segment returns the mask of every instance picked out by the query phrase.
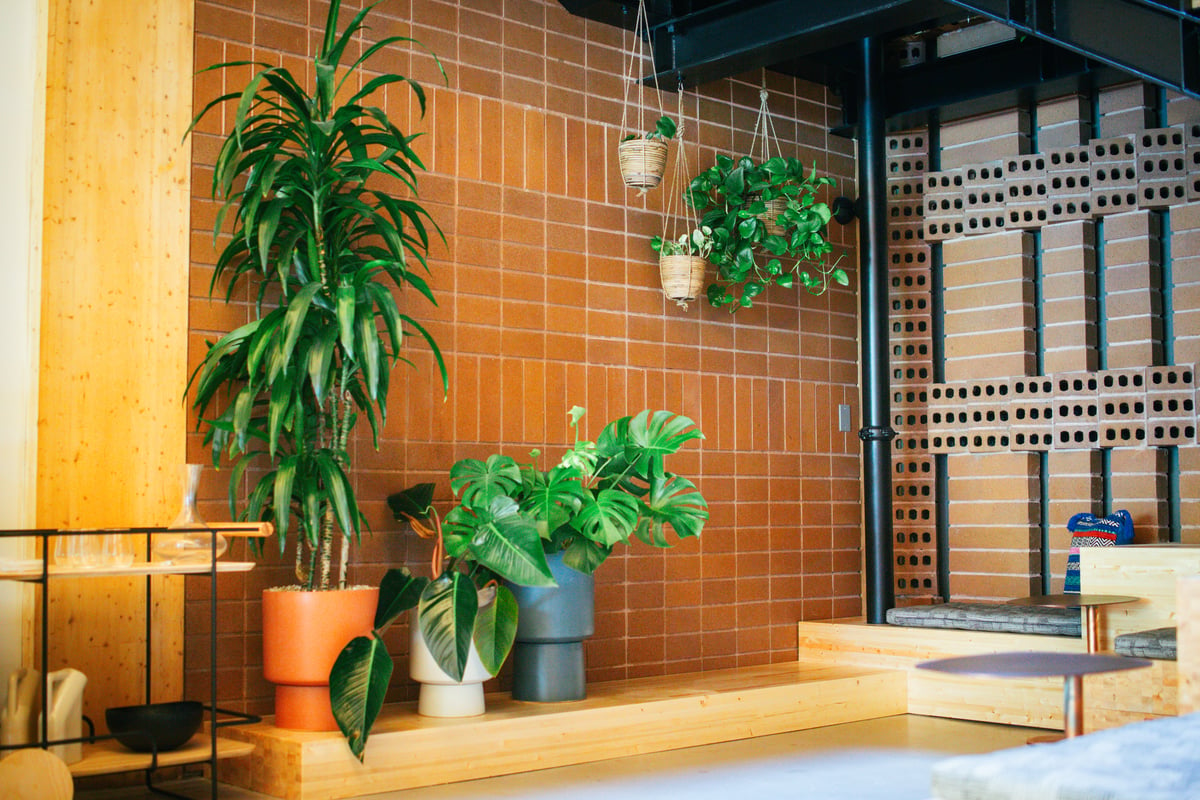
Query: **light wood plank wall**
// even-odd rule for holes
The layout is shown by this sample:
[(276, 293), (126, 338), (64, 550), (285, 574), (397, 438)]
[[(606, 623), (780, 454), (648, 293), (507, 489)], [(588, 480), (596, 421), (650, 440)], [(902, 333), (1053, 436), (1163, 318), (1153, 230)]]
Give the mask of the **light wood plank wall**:
[[(38, 434), (37, 524), (45, 528), (167, 524), (177, 510), (181, 491), (179, 469), (185, 458), (185, 409), (181, 400), (186, 374), (190, 147), (182, 140), (192, 111), (193, 0), (165, 0), (136, 4), (113, 0), (51, 0), (48, 31), (43, 251)], [(142, 700), (144, 583), (141, 579), (79, 579), (52, 583), (49, 628), (52, 644), (49, 667), (73, 666), (88, 674), (84, 712), (102, 724), (104, 707)], [(182, 583), (174, 578), (165, 593), (156, 596), (154, 617), (156, 696), (176, 700), (182, 689)]]

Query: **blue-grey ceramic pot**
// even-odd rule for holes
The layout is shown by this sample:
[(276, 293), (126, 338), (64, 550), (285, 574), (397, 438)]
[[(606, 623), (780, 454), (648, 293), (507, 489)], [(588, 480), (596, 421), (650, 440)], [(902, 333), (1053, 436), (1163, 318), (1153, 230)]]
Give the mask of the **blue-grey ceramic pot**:
[(513, 652), (513, 697), (519, 701), (556, 702), (582, 700), (586, 696), (584, 641), (594, 633), (594, 579), (565, 565), (560, 552), (546, 557), (558, 587), (510, 586), (516, 597), (519, 608), (518, 627)]

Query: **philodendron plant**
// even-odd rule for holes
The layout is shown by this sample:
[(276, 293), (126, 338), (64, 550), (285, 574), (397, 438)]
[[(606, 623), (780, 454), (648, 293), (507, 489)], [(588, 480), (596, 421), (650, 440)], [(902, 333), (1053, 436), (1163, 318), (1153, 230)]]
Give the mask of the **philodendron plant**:
[[(707, 288), (707, 298), (714, 307), (729, 306), (731, 312), (753, 305), (753, 300), (773, 283), (789, 289), (798, 281), (810, 294), (823, 294), (831, 281), (848, 286), (848, 275), (837, 264), (823, 261), (833, 251), (825, 232), (832, 215), (828, 205), (815, 199), (819, 188), (835, 184), (833, 178), (817, 175), (815, 165), (808, 172), (798, 159), (776, 157), (760, 163), (747, 156), (736, 160), (726, 155), (717, 155), (715, 164), (692, 179), (685, 195), (688, 204), (701, 214), (701, 224), (710, 228), (715, 242), (709, 260), (717, 266), (717, 280)], [(768, 211), (772, 200), (784, 201), (778, 211)], [(771, 233), (768, 222), (782, 226), (782, 233)]]
[(473, 645), (489, 674), (497, 673), (510, 652), (516, 635), (517, 611), (515, 596), (498, 579), (529, 586), (555, 586), (535, 524), (507, 497), (479, 492), (466, 493), (443, 521), (434, 505), (434, 483), (420, 483), (387, 499), (397, 519), (409, 522), (419, 534), (434, 541), (429, 576), (415, 576), (406, 568), (391, 568), (382, 579), (373, 632), (348, 642), (330, 671), (331, 708), (353, 754), (362, 760), (367, 738), (381, 708), (394, 667), (382, 634), (406, 611), (417, 608), (417, 617), (409, 623), (419, 625), (426, 644), (442, 670), (456, 680), (461, 680)]
[(682, 234), (676, 239), (668, 239), (657, 235), (651, 238), (651, 248), (661, 256), (682, 255), (691, 255), (706, 259), (710, 256), (715, 243), (712, 229), (707, 226), (701, 225), (689, 232)]
[(666, 142), (675, 136), (677, 131), (677, 125), (673, 118), (667, 115), (663, 115), (656, 121), (654, 129), (641, 133), (627, 133), (621, 138), (621, 142), (631, 141), (641, 139)]

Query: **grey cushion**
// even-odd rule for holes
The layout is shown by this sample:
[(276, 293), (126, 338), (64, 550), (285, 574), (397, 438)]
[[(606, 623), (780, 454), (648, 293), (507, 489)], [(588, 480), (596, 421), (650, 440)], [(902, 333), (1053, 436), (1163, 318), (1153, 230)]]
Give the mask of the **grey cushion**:
[(1176, 660), (1176, 627), (1165, 627), (1161, 628), (1118, 635), (1114, 640), (1114, 648), (1115, 652), (1122, 655), (1165, 660)]
[(1078, 609), (1016, 606), (999, 604), (954, 602), (942, 604), (915, 606), (891, 609), (886, 612), (887, 622), (896, 625), (916, 627), (947, 628), (982, 631), (1057, 635), (1079, 637), (1081, 633), (1080, 613)]
[(935, 800), (1200, 800), (1200, 749), (1195, 745), (1200, 737), (1200, 713), (1134, 723), (1053, 743), (1021, 747), (987, 754), (955, 757), (935, 764), (932, 770), (932, 787)]

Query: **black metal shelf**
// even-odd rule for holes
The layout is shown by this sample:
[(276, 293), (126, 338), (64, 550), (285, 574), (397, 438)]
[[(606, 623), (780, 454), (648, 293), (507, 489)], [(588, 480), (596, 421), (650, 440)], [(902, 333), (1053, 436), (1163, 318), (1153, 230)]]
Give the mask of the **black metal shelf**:
[[(217, 765), (218, 759), (248, 755), (254, 746), (238, 742), (218, 741), (218, 728), (258, 722), (260, 717), (218, 707), (216, 673), (217, 635), (217, 574), (248, 571), (255, 565), (251, 562), (219, 562), (216, 549), (217, 533), (264, 536), (262, 525), (248, 524), (244, 526), (196, 527), (212, 535), (212, 558), (207, 564), (167, 565), (147, 561), (124, 565), (103, 565), (96, 567), (61, 567), (50, 563), (51, 537), (95, 535), (145, 536), (147, 559), (152, 551), (153, 534), (178, 534), (180, 530), (163, 527), (139, 527), (79, 530), (39, 529), (0, 531), (0, 538), (36, 538), (40, 544), (41, 557), (0, 571), (0, 579), (40, 585), (40, 611), (41, 721), (38, 740), (32, 745), (43, 749), (62, 744), (85, 743), (84, 760), (67, 766), (75, 777), (138, 771), (144, 772), (146, 788), (158, 794), (190, 800), (153, 783), (153, 774), (160, 768), (207, 762), (212, 800), (218, 799)], [(52, 739), (48, 738), (49, 634), (48, 628), (50, 587), (54, 579), (123, 576), (145, 576), (145, 702), (150, 703), (153, 683), (151, 648), (152, 577), (158, 575), (207, 576), (210, 582), (209, 604), (210, 608), (210, 701), (204, 707), (208, 724), (208, 745), (194, 742), (166, 753), (135, 753), (123, 750), (110, 735), (92, 735), (75, 739)], [(0, 750), (20, 749), (31, 745), (0, 745)]]

